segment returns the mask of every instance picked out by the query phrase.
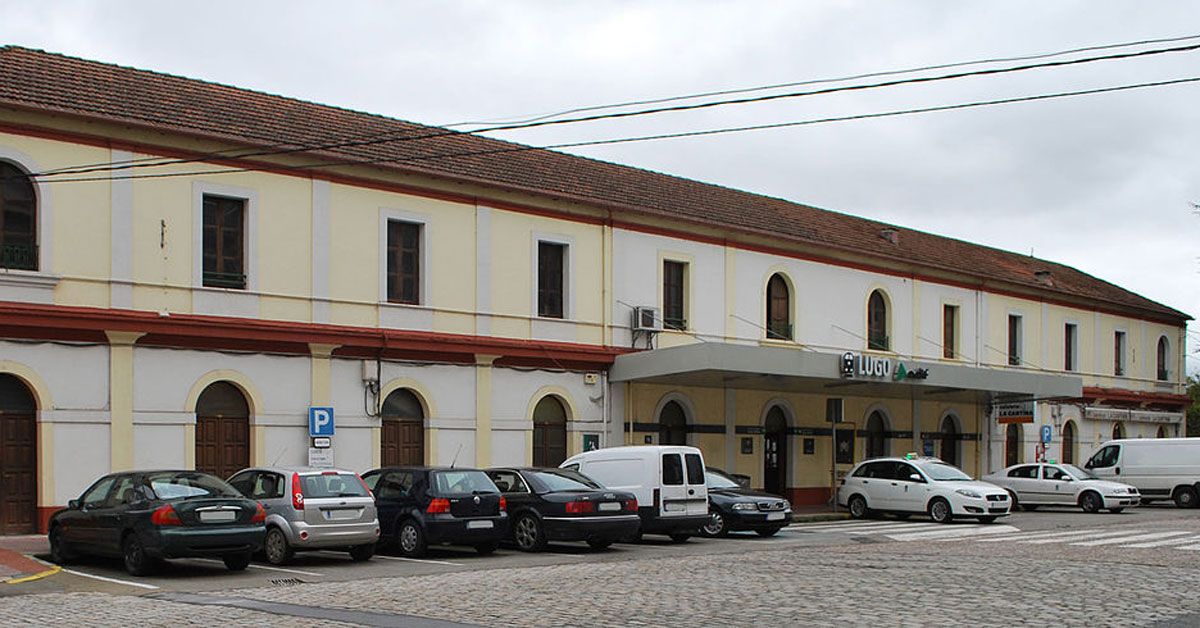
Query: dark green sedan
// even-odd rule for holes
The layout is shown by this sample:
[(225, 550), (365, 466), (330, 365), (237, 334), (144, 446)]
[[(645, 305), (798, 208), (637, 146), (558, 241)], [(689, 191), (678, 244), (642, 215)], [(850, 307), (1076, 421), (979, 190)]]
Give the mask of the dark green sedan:
[(265, 511), (258, 502), (245, 498), (225, 481), (202, 472), (183, 470), (116, 472), (100, 478), (66, 508), (55, 513), (50, 519), (48, 532), (52, 560), (64, 565), (81, 554), (121, 557), (128, 573), (137, 576), (152, 574), (166, 558), (213, 557), (222, 559), (229, 570), (240, 571), (249, 565), (252, 554), (261, 548), (265, 537)]

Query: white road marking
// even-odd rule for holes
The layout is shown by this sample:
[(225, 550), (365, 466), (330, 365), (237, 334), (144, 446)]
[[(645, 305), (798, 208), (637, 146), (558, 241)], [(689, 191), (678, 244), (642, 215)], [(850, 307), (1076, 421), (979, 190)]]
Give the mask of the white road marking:
[(888, 535), (891, 539), (905, 541), (932, 540), (943, 541), (970, 539), (974, 537), (1010, 533), (1019, 529), (1011, 526), (999, 526), (990, 525), (979, 527), (969, 527), (961, 526), (947, 527), (937, 531), (919, 532), (895, 535)]
[(1092, 541), (1069, 543), (1074, 546), (1093, 547), (1091, 546), (1112, 545), (1134, 541), (1138, 541), (1167, 538), (1190, 534), (1190, 532), (1182, 531), (1173, 531), (1169, 532), (1160, 532), (1104, 539)]
[[(322, 577), (326, 574), (314, 572), (270, 566), (268, 566), (251, 563), (248, 567), (252, 569), (256, 569), (311, 576)], [(222, 560), (203, 558), (192, 558), (191, 560), (207, 562), (213, 562), (223, 564)]]
[(1200, 542), (1200, 536), (1193, 536), (1185, 538), (1178, 538), (1126, 545), (1122, 546), (1128, 548), (1150, 548), (1177, 545), (1183, 545), (1198, 542)]
[(1002, 538), (996, 538), (980, 539), (980, 542), (992, 542), (1019, 541), (1044, 538), (1067, 536), (1076, 536), (1081, 534), (1098, 532), (1102, 529), (1085, 529), (1083, 530), (1076, 530), (1062, 531), (1058, 530), (1052, 531), (1028, 532), (1006, 536)]
[(71, 569), (65, 568), (61, 571), (74, 575), (97, 580), (129, 586), (152, 590), (156, 590), (160, 587), (148, 584), (124, 580), (87, 573)]
[(399, 557), (380, 555), (376, 554), (374, 557), (379, 559), (412, 562), (430, 564), (435, 564), (456, 566), (460, 566), (463, 564), (446, 561), (442, 561), (426, 559), (420, 559), (404, 557)]
[(875, 527), (879, 526), (894, 525), (900, 521), (871, 521), (867, 522), (859, 521), (845, 521), (834, 523), (798, 524), (789, 524), (788, 529), (805, 530), (822, 530), (845, 529)]
[(1030, 544), (1043, 544), (1065, 542), (1079, 540), (1095, 539), (1107, 537), (1124, 536), (1146, 532), (1146, 530), (1139, 529), (1137, 530), (1127, 530), (1116, 532), (1110, 532), (1093, 534), (1089, 533), (1079, 533), (1069, 536), (1050, 538), (1044, 538), (1029, 540), (1015, 541), (1019, 543)]
[(859, 534), (886, 534), (896, 532), (921, 530), (924, 529), (937, 529), (945, 527), (944, 524), (928, 523), (917, 523), (913, 524), (899, 524), (887, 526), (883, 526), (878, 528), (849, 530), (843, 531), (846, 534), (858, 535)]
[(1179, 547), (1175, 549), (1194, 551), (1200, 551), (1200, 544), (1196, 545), (1192, 545)]

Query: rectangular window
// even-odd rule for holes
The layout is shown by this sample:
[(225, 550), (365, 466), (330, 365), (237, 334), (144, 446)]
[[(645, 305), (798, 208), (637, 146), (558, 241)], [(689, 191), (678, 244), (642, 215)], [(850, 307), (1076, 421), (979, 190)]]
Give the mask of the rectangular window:
[(949, 359), (953, 359), (958, 356), (957, 345), (957, 336), (956, 332), (958, 319), (958, 307), (951, 305), (944, 305), (943, 320), (943, 357)]
[(688, 484), (697, 485), (701, 485), (705, 484), (704, 464), (703, 466), (700, 454), (685, 454)]
[(538, 293), (538, 316), (552, 318), (564, 318), (565, 273), (566, 245), (548, 242), (538, 242), (538, 275), (537, 279)]
[(1008, 315), (1008, 364), (1016, 366), (1022, 363), (1021, 349), (1022, 345), (1022, 317), (1018, 315)]
[(680, 454), (662, 454), (662, 481), (664, 485), (677, 486), (684, 484), (684, 472)]
[(422, 224), (391, 220), (387, 222), (387, 301), (395, 303), (420, 304), (421, 239)]
[(670, 329), (683, 330), (687, 328), (685, 304), (685, 280), (687, 263), (675, 261), (664, 261), (663, 272), (663, 322), (665, 327)]
[(1125, 375), (1126, 371), (1125, 357), (1126, 347), (1126, 333), (1122, 331), (1116, 331), (1114, 335), (1114, 375), (1119, 376)]
[(1066, 323), (1064, 331), (1064, 370), (1069, 371), (1073, 371), (1077, 370), (1076, 358), (1077, 336), (1078, 331), (1076, 324)]
[(203, 195), (202, 286), (245, 290), (246, 280), (244, 261), (246, 200), (212, 195)]

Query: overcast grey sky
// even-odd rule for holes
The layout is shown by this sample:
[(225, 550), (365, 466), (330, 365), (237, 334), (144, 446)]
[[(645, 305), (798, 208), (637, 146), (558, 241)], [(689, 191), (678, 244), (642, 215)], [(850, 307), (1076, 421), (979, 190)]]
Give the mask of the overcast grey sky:
[[(444, 1), (430, 2), (37, 2), (0, 0), (0, 41), (187, 76), (432, 124), (526, 116), (582, 106), (1168, 37), (1200, 35), (1200, 3), (1186, 2), (755, 2)], [(1200, 202), (1200, 83), (952, 112), (572, 150), (585, 155), (802, 202), (1066, 263), (1193, 315), (1200, 315), (1200, 219), (1189, 203)], [(505, 133), (496, 137), (538, 145), (650, 133), (780, 122), (1200, 76), (1200, 51), (861, 92), (716, 108), (697, 112)], [(1200, 333), (1189, 332), (1189, 345), (1200, 346)]]

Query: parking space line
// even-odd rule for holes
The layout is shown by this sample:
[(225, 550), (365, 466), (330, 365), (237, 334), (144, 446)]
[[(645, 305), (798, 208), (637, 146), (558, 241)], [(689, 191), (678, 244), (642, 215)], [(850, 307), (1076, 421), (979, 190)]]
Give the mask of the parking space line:
[(1190, 532), (1184, 531), (1172, 531), (1168, 532), (1161, 532), (1118, 537), (1098, 540), (1071, 543), (1069, 545), (1087, 547), (1118, 544), (1135, 541), (1146, 541), (1154, 539), (1160, 539), (1168, 537), (1178, 537), (1182, 535), (1190, 534)]
[(1161, 547), (1175, 545), (1183, 545), (1200, 542), (1200, 536), (1192, 536), (1185, 538), (1178, 538), (1126, 545), (1121, 547), (1134, 548), (1148, 548)]
[[(313, 572), (262, 565), (251, 563), (247, 568), (274, 571), (310, 576), (323, 577), (325, 574)], [(223, 564), (222, 560), (203, 558), (194, 558), (189, 560), (212, 562)]]
[(380, 555), (376, 554), (374, 558), (420, 563), (456, 566), (461, 566), (464, 564), (446, 561), (442, 561), (427, 559), (420, 559), (404, 557), (399, 557)]
[(1050, 538), (1043, 538), (1028, 540), (1016, 541), (1016, 542), (1028, 544), (1044, 544), (1065, 542), (1077, 540), (1095, 539), (1108, 537), (1125, 536), (1147, 532), (1143, 529), (1136, 530), (1127, 530), (1116, 532), (1108, 532), (1095, 534), (1087, 533), (1076, 533), (1075, 535)]
[(106, 582), (141, 588), (151, 590), (156, 590), (160, 588), (158, 586), (142, 583), (129, 581), (87, 573), (71, 569), (64, 569), (61, 571), (67, 573), (74, 575)]

